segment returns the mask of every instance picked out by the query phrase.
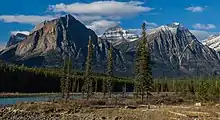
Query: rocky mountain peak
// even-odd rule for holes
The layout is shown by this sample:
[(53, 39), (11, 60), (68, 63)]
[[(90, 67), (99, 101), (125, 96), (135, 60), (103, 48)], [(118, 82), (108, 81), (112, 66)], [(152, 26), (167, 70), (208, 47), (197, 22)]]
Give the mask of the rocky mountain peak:
[(7, 43), (6, 48), (7, 48), (18, 43), (27, 38), (28, 35), (20, 33), (15, 33), (17, 34), (12, 34), (10, 37), (8, 42)]
[(22, 56), (25, 57), (40, 54), (44, 54), (48, 53), (48, 51), (58, 50), (60, 52), (64, 54), (75, 54), (75, 52), (80, 50), (80, 48), (86, 48), (88, 41), (90, 35), (92, 39), (94, 43), (94, 44), (98, 44), (97, 41), (97, 37), (95, 33), (89, 29), (86, 28), (86, 26), (74, 18), (72, 15), (69, 14), (62, 17), (49, 21), (45, 21), (35, 26), (31, 33), (27, 38), (27, 39), (21, 42), (18, 46), (16, 53), (18, 56)]
[(211, 35), (209, 38), (203, 41), (203, 44), (206, 45), (211, 48), (219, 52), (220, 50), (220, 35)]
[(190, 33), (191, 35), (191, 32), (181, 24), (176, 22), (173, 23), (165, 25), (163, 25), (157, 28), (150, 31), (150, 33), (153, 33), (161, 31), (169, 32), (173, 34), (177, 34), (177, 32)]
[(122, 27), (117, 25), (118, 26), (114, 26), (112, 27), (107, 29), (106, 32), (111, 31), (122, 31), (124, 29)]
[(176, 28), (175, 27), (177, 28), (178, 27), (183, 27), (183, 25), (177, 22), (173, 22), (173, 23), (167, 25), (167, 26), (172, 27)]
[(100, 38), (100, 39), (104, 39), (112, 43), (113, 45), (114, 46), (115, 46), (121, 43), (126, 42), (130, 42), (135, 41), (139, 39), (139, 36), (131, 31), (121, 28), (123, 27), (118, 26), (114, 26), (114, 27), (107, 29), (104, 33)]

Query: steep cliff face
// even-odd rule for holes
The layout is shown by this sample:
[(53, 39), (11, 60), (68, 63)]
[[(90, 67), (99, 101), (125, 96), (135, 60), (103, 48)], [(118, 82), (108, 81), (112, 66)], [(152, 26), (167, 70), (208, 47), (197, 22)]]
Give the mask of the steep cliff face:
[[(103, 71), (103, 65), (105, 64), (107, 51), (109, 48), (105, 43), (108, 41), (98, 41), (97, 35), (91, 30), (87, 28), (80, 22), (70, 15), (66, 15), (66, 16), (55, 19), (51, 21), (46, 21), (34, 27), (32, 31), (29, 36), (18, 44), (14, 53), (13, 52), (14, 56), (10, 57), (4, 57), (8, 55), (6, 51), (2, 54), (0, 58), (4, 58), (4, 60), (10, 60), (14, 57), (13, 61), (20, 63), (23, 63), (27, 65), (34, 66), (43, 66), (48, 67), (61, 66), (65, 56), (71, 56), (73, 59), (74, 65), (76, 68), (83, 69), (87, 54), (87, 48), (89, 37), (91, 37), (95, 51), (94, 54), (94, 65), (97, 71)], [(115, 56), (116, 64), (120, 64), (123, 69), (125, 66), (121, 58), (120, 53), (115, 50), (114, 55)], [(101, 47), (100, 44), (104, 44)], [(6, 50), (10, 52), (10, 49)], [(106, 51), (102, 51), (103, 48)]]

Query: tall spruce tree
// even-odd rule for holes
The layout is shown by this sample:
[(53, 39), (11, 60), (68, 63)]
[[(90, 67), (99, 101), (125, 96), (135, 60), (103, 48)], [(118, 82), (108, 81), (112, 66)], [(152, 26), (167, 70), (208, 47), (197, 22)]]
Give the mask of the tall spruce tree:
[(105, 98), (106, 94), (107, 89), (106, 91), (107, 88), (106, 87), (106, 81), (104, 77), (102, 77), (102, 86), (103, 98)]
[(62, 96), (62, 98), (65, 98), (66, 90), (66, 78), (67, 64), (66, 58), (65, 56), (64, 61), (63, 68), (60, 80), (60, 89)]
[(94, 51), (93, 48), (91, 37), (89, 37), (88, 48), (88, 53), (86, 61), (86, 68), (84, 78), (85, 79), (83, 87), (83, 91), (85, 91), (87, 95), (87, 99), (89, 99), (91, 97), (92, 93), (92, 85), (93, 81), (92, 76), (92, 70), (93, 72), (92, 67), (93, 51)]
[(65, 98), (65, 90), (64, 92), (65, 86), (65, 76), (66, 75), (62, 74), (60, 80), (60, 89), (62, 98)]
[(142, 41), (139, 41), (137, 47), (136, 55), (135, 56), (135, 71), (136, 81), (133, 83), (135, 83), (134, 88), (135, 93), (135, 97), (138, 98), (140, 90), (139, 85), (139, 79), (138, 81), (139, 77), (138, 79), (139, 76), (138, 76), (140, 68), (140, 63), (141, 51), (141, 47)]
[(136, 91), (140, 92), (141, 98), (142, 102), (143, 102), (145, 94), (147, 94), (147, 99), (148, 97), (148, 95), (152, 87), (153, 81), (151, 69), (150, 60), (150, 46), (147, 41), (146, 34), (146, 25), (147, 24), (143, 23), (142, 28), (142, 38), (139, 44), (138, 45), (136, 56), (136, 78), (135, 85), (137, 90)]
[(66, 57), (64, 59), (64, 64), (61, 77), (60, 82), (60, 89), (62, 94), (62, 98), (65, 98), (67, 100), (69, 98), (70, 86), (71, 84), (70, 83), (71, 79), (70, 81), (71, 77), (70, 79), (71, 74), (72, 64), (71, 57), (69, 57), (68, 61)]
[(108, 77), (107, 82), (107, 89), (110, 99), (111, 97), (112, 88), (112, 84), (113, 70), (113, 47), (111, 43), (110, 45), (110, 49), (108, 51), (108, 60), (107, 73)]
[(70, 96), (69, 92), (70, 93), (71, 80), (71, 76), (70, 78), (71, 74), (72, 66), (72, 60), (70, 55), (66, 66), (67, 66), (66, 70), (67, 68), (66, 74), (67, 78), (66, 76), (66, 81), (65, 85), (66, 85), (65, 89), (66, 93), (66, 98), (67, 100)]

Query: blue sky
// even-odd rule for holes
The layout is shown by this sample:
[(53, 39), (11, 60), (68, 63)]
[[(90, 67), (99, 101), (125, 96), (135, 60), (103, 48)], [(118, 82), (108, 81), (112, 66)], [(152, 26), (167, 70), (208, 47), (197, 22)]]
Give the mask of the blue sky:
[(44, 20), (48, 20), (67, 14), (72, 14), (78, 19), (84, 23), (88, 27), (95, 30), (98, 33), (102, 32), (105, 29), (113, 25), (120, 24), (122, 27), (132, 29), (137, 29), (140, 27), (141, 23), (145, 21), (149, 27), (153, 28), (164, 24), (168, 24), (174, 22), (178, 22), (182, 24), (186, 27), (195, 32), (199, 34), (205, 34), (209, 32), (220, 32), (220, 7), (219, 9), (220, 1), (218, 0), (141, 0), (137, 1), (121, 0), (109, 1), (105, 0), (101, 1), (93, 0), (2, 0), (0, 6), (0, 44), (2, 45), (6, 43), (11, 33), (22, 32), (27, 33), (37, 24)]

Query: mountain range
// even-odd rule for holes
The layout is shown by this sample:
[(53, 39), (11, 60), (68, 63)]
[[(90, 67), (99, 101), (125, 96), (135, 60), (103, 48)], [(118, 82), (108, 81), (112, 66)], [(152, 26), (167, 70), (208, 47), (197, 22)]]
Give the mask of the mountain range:
[[(58, 67), (62, 66), (64, 58), (68, 56), (71, 56), (74, 68), (81, 70), (83, 70), (87, 53), (87, 46), (90, 35), (93, 42), (94, 50), (93, 66), (95, 71), (100, 72), (105, 72), (107, 57), (107, 52), (111, 43), (114, 48), (113, 55), (114, 57), (115, 73), (119, 75), (134, 76), (134, 60), (136, 51), (136, 47), (141, 38), (140, 35), (138, 35), (129, 30), (125, 30), (119, 26), (113, 26), (105, 31), (104, 34), (99, 37), (90, 29), (70, 15), (66, 15), (66, 16), (55, 19), (51, 21), (46, 21), (35, 26), (28, 36), (20, 34), (11, 36), (6, 48), (0, 52), (0, 59), (17, 64), (24, 64), (29, 66), (46, 67)], [(147, 39), (151, 46), (151, 55), (153, 75), (157, 77), (160, 76), (184, 76), (201, 75), (220, 74), (220, 58), (218, 53), (216, 47), (212, 47), (213, 42), (207, 42), (208, 40), (202, 44), (189, 30), (179, 23), (171, 23), (173, 24), (164, 25), (152, 30), (147, 33)], [(211, 40), (213, 41), (220, 41), (219, 40)]]

